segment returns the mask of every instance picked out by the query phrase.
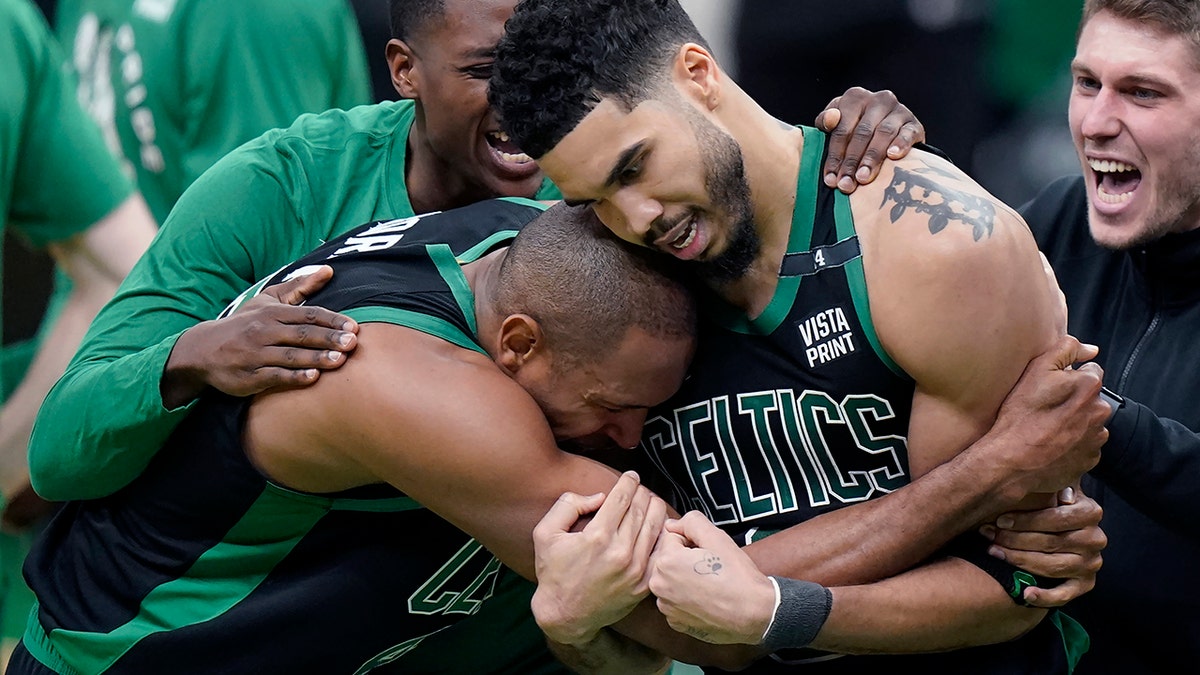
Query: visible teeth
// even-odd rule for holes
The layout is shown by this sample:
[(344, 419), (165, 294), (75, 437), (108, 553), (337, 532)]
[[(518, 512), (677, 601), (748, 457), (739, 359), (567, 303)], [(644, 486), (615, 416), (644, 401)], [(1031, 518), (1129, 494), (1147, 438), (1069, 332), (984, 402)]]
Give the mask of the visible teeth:
[[(524, 153), (508, 153), (492, 146), (492, 150), (498, 154), (503, 159), (508, 162), (522, 164), (533, 161), (531, 157)], [(487, 132), (488, 136), (496, 139), (500, 142), (509, 142), (510, 138), (507, 133), (502, 131), (493, 131)]]
[(678, 250), (682, 250), (688, 246), (694, 241), (697, 231), (697, 229), (694, 222), (689, 222), (685, 237), (676, 240), (671, 243), (672, 247)]
[(1133, 194), (1133, 191), (1117, 194), (1113, 194), (1105, 191), (1103, 187), (1098, 187), (1097, 192), (1097, 197), (1102, 201), (1106, 203), (1115, 204), (1123, 203), (1129, 201)]
[(1089, 159), (1088, 164), (1093, 170), (1099, 173), (1115, 173), (1135, 171), (1137, 168), (1119, 161), (1107, 160), (1101, 160)]
[(523, 153), (517, 154), (513, 154), (497, 151), (500, 156), (506, 161), (514, 163), (524, 164), (533, 161), (531, 157)]

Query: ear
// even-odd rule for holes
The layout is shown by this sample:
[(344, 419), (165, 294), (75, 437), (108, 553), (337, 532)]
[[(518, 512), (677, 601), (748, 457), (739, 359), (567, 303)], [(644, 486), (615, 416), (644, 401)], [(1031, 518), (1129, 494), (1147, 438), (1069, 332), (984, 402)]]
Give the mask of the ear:
[(511, 375), (515, 375), (521, 368), (545, 354), (546, 350), (544, 335), (537, 321), (528, 315), (514, 314), (505, 318), (500, 326), (499, 347), (495, 361), (503, 369)]
[(719, 103), (721, 90), (720, 79), (720, 69), (712, 55), (703, 47), (694, 43), (686, 43), (680, 47), (672, 69), (672, 76), (684, 95), (710, 110), (715, 109)]
[(409, 99), (419, 99), (419, 76), (414, 72), (415, 64), (414, 52), (406, 42), (396, 39), (390, 39), (386, 46), (386, 56), (393, 86), (402, 98)]

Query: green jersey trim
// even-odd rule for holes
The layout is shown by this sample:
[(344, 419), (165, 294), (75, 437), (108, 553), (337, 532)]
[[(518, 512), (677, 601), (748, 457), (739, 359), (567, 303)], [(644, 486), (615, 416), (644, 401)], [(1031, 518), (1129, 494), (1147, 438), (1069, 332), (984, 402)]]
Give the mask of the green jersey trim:
[(542, 183), (534, 198), (538, 200), (556, 201), (562, 199), (562, 194), (558, 187), (548, 178), (544, 178)]
[(429, 244), (425, 247), (439, 272), (449, 287), (472, 334), (478, 334), (478, 329), (475, 318), (475, 300), (473, 292), (462, 271), (461, 265), (447, 244)]
[(508, 230), (495, 233), (458, 256), (456, 256), (456, 261), (459, 265), (476, 261), (485, 254), (502, 242), (508, 241), (516, 237), (517, 231), (511, 230)]
[[(859, 256), (843, 265), (855, 310), (867, 340), (878, 358), (897, 376), (907, 380), (912, 380), (883, 348), (879, 340), (871, 318), (870, 306), (863, 264), (863, 255)], [(839, 241), (845, 240), (856, 236), (849, 196), (837, 190), (834, 196), (834, 213), (836, 229)]]
[(354, 308), (340, 312), (361, 323), (376, 322), (398, 325), (414, 329), (445, 340), (457, 346), (487, 355), (485, 350), (458, 328), (445, 320), (425, 314), (393, 307), (371, 306)]
[(278, 484), (269, 482), (267, 488), (285, 497), (305, 504), (328, 511), (341, 511), (383, 513), (408, 511), (424, 509), (422, 505), (411, 498), (405, 496), (375, 499), (330, 498), (319, 495), (299, 492)]
[[(799, 253), (810, 250), (820, 182), (821, 160), (824, 152), (825, 135), (813, 127), (800, 127), (803, 134), (803, 147), (798, 174), (793, 214), (787, 249), (788, 254)], [(746, 334), (768, 335), (774, 332), (787, 317), (795, 301), (802, 281), (801, 277), (780, 277), (771, 301), (757, 318), (749, 319), (740, 311), (727, 305), (718, 305), (713, 314), (719, 324), (731, 331)]]
[(1090, 648), (1090, 637), (1085, 628), (1077, 621), (1060, 610), (1053, 610), (1050, 615), (1050, 620), (1059, 631), (1061, 635), (1068, 664), (1068, 673), (1073, 673), (1080, 659)]
[[(548, 210), (549, 206), (539, 201), (540, 197), (536, 197), (533, 199), (521, 197), (501, 197), (497, 200), (504, 201), (519, 205), (532, 207), (542, 211)], [(546, 199), (544, 201), (554, 201), (562, 197)], [(542, 193), (539, 190), (539, 195)]]
[[(102, 674), (145, 637), (212, 620), (243, 601), (293, 549), (328, 511), (318, 505), (303, 504), (280, 491), (267, 488), (220, 542), (203, 553), (183, 576), (156, 586), (143, 600), (134, 619), (105, 634), (57, 629), (50, 631), (44, 643), (38, 639), (41, 628), (36, 620), (30, 622), (26, 636), (40, 653), (34, 656), (40, 661), (65, 661), (81, 672)], [(252, 547), (255, 568), (268, 571), (231, 577), (229, 570), (238, 568)]]

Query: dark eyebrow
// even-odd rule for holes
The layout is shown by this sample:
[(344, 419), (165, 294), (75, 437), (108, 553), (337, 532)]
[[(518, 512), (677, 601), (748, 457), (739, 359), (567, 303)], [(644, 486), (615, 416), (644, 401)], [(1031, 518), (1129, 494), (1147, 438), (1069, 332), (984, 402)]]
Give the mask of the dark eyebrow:
[(645, 140), (639, 142), (625, 149), (618, 158), (613, 168), (610, 172), (604, 184), (605, 188), (613, 185), (618, 182), (621, 174), (628, 166), (638, 154), (642, 152), (646, 144)]

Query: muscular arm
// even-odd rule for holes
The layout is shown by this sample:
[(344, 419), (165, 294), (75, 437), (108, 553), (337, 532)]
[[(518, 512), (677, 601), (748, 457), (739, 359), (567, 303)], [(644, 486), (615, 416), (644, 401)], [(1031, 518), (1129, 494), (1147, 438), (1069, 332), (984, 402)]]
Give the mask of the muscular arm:
[[(480, 542), (510, 568), (529, 579), (535, 578), (532, 530), (565, 491), (583, 494), (609, 493), (618, 479), (617, 471), (587, 458), (558, 450), (540, 410), (524, 390), (502, 373), (486, 356), (451, 346), (439, 339), (406, 328), (378, 323), (362, 324), (356, 356), (331, 376), (323, 376), (313, 387), (261, 394), (251, 407), (247, 422), (247, 445), (251, 458), (272, 478), (295, 489), (322, 492), (387, 481)], [(745, 664), (750, 648), (707, 645), (672, 631), (649, 603), (638, 608), (649, 618), (621, 631), (656, 651), (702, 663)], [(602, 652), (624, 645), (605, 635)]]
[[(885, 349), (917, 382), (908, 441), (913, 484), (879, 500), (847, 507), (756, 543), (747, 550), (764, 571), (836, 585), (872, 581), (898, 573), (928, 556), (950, 537), (995, 515), (1033, 489), (1053, 489), (1011, 472), (1022, 464), (1014, 457), (1038, 455), (1042, 438), (1012, 435), (1023, 430), (1003, 420), (988, 432), (1000, 403), (1029, 359), (1050, 346), (1063, 329), (1032, 241), (1020, 220), (944, 163), (920, 154), (914, 159), (886, 166), (881, 182), (861, 189), (852, 202), (863, 247), (874, 322)], [(1093, 376), (1081, 395), (1073, 398), (1074, 408), (1091, 408), (1097, 384)], [(998, 586), (979, 570), (962, 569), (978, 580), (961, 579), (964, 588)]]

